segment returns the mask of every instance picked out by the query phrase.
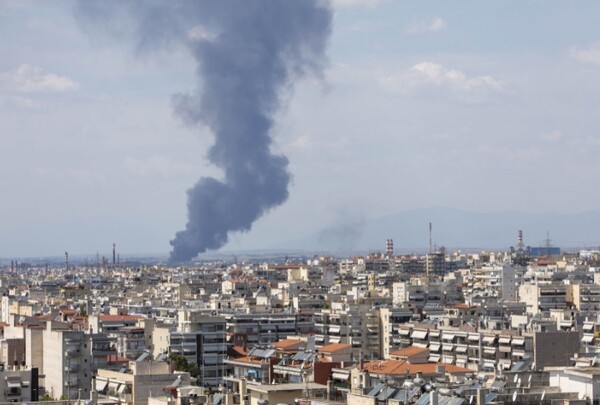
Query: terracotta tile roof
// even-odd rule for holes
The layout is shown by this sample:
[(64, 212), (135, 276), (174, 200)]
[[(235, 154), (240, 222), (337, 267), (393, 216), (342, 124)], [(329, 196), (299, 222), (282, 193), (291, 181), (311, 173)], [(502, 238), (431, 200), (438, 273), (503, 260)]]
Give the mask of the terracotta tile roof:
[(333, 343), (335, 344), (330, 344), (323, 346), (317, 350), (320, 353), (334, 353), (351, 347), (351, 345), (346, 343)]
[(390, 355), (406, 357), (410, 357), (428, 351), (428, 349), (426, 348), (419, 347), (413, 346), (410, 346), (390, 352)]
[(468, 369), (444, 363), (429, 363), (415, 364), (402, 360), (384, 360), (382, 361), (376, 360), (374, 361), (366, 362), (362, 370), (367, 371), (372, 374), (389, 375), (408, 375), (412, 376), (421, 373), (425, 375), (432, 375), (436, 373), (436, 366), (440, 365), (445, 367), (445, 372), (452, 374), (463, 374), (473, 372)]
[(239, 346), (235, 345), (237, 346), (233, 346), (228, 349), (228, 354), (233, 357), (242, 357), (246, 356), (249, 352), (249, 350), (244, 348), (243, 346)]
[(458, 304), (451, 307), (454, 309), (468, 309), (475, 308), (475, 306), (472, 306), (468, 304)]
[(261, 359), (245, 357), (243, 357), (239, 358), (233, 359), (234, 361), (239, 362), (255, 364), (260, 364), (262, 363)]
[(303, 340), (297, 339), (284, 339), (286, 340), (281, 340), (273, 344), (274, 347), (280, 349), (287, 349), (293, 347), (298, 346), (305, 343)]

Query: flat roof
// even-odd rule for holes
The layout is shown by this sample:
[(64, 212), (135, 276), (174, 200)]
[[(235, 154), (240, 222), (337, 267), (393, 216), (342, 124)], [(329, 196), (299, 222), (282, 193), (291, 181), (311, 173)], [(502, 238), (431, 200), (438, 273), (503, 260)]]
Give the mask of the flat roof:
[(248, 390), (256, 391), (266, 393), (272, 392), (293, 391), (300, 391), (304, 390), (308, 387), (309, 390), (319, 390), (321, 389), (326, 390), (328, 386), (312, 382), (307, 383), (294, 383), (280, 384), (258, 385), (247, 385)]

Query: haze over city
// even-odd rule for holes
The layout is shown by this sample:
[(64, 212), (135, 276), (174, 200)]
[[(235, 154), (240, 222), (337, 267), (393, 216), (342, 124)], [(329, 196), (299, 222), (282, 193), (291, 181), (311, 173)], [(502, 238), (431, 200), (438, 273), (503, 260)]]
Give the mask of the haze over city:
[[(596, 19), (600, 5), (590, 1), (573, 6), (563, 2), (441, 3), (343, 0), (333, 2), (333, 18), (321, 73), (304, 75), (281, 92), (282, 104), (273, 114), (271, 152), (289, 159), (289, 198), (263, 215), (247, 233), (233, 233), (225, 250), (268, 249), (306, 238), (332, 235), (326, 230), (349, 224), (358, 224), (354, 232), (364, 232), (360, 224), (412, 209), (443, 207), (475, 212), (578, 213), (596, 210), (600, 190), (592, 185), (599, 172), (598, 99), (600, 64), (600, 34)], [(0, 1), (0, 150), (1, 219), (0, 256), (60, 255), (64, 250), (91, 254), (116, 242), (127, 253), (169, 252), (169, 242), (186, 224), (186, 191), (202, 177), (223, 178), (223, 172), (206, 158), (214, 138), (208, 125), (188, 126), (174, 112), (172, 96), (193, 91), (197, 86), (196, 63), (188, 47), (180, 43), (150, 52), (140, 50), (133, 35), (115, 36), (81, 20), (74, 1)], [(425, 246), (427, 221), (423, 221), (421, 241), (413, 246)], [(531, 244), (540, 243), (544, 234), (537, 228)], [(349, 247), (371, 249), (373, 242), (355, 243)], [(582, 239), (580, 245), (599, 243), (591, 237)]]

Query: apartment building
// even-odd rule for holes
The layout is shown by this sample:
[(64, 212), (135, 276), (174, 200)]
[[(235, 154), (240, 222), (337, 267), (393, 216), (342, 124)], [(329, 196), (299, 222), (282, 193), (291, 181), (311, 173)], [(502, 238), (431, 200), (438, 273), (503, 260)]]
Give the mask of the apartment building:
[(404, 347), (413, 346), (429, 349), (429, 362), (441, 362), (467, 368), (474, 371), (483, 370), (493, 371), (498, 369), (509, 370), (519, 370), (530, 364), (533, 360), (533, 335), (507, 330), (498, 331), (488, 330), (479, 330), (469, 327), (458, 328), (454, 327), (438, 328), (429, 324), (407, 324), (401, 326), (398, 333), (403, 337)]
[(303, 313), (256, 313), (252, 314), (230, 313), (221, 313), (226, 322), (227, 342), (232, 345), (252, 347), (258, 345), (267, 345), (286, 338), (289, 335), (305, 334), (313, 332), (315, 328), (312, 315)]
[(548, 312), (552, 309), (566, 309), (571, 303), (568, 301), (571, 295), (571, 291), (572, 285), (568, 285), (555, 283), (549, 284), (526, 284), (519, 286), (519, 301), (526, 303), (527, 313), (534, 315), (543, 312)]
[(49, 322), (43, 333), (43, 373), (45, 377), (44, 384), (47, 392), (54, 398), (64, 397), (68, 399), (76, 399), (80, 389), (84, 397), (89, 397), (91, 385), (91, 372), (92, 368), (90, 351), (88, 350), (89, 340), (83, 331), (74, 331), (69, 329), (68, 325)]
[(95, 381), (95, 389), (98, 394), (98, 403), (114, 403), (132, 405), (143, 405), (148, 404), (149, 399), (154, 396), (163, 396), (163, 388), (168, 387), (189, 386), (191, 381), (189, 373), (181, 372), (172, 373), (168, 363), (159, 361), (139, 361), (128, 363), (127, 372), (122, 372), (103, 369), (99, 369)]
[(178, 328), (170, 333), (169, 354), (176, 354), (184, 356), (191, 363), (197, 363), (199, 370), (198, 385), (205, 387), (217, 387), (221, 384), (226, 373), (225, 360), (227, 353), (226, 322), (224, 317), (210, 315), (202, 311), (193, 311), (181, 310), (179, 314)]

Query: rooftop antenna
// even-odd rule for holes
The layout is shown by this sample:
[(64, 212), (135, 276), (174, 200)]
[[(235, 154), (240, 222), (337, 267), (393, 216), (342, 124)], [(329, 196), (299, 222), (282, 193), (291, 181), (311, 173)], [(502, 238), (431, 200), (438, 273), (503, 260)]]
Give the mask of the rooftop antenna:
[(549, 235), (549, 231), (547, 231), (546, 240), (545, 238), (546, 256), (548, 256), (549, 258), (550, 254), (551, 246), (551, 242), (552, 242)]

